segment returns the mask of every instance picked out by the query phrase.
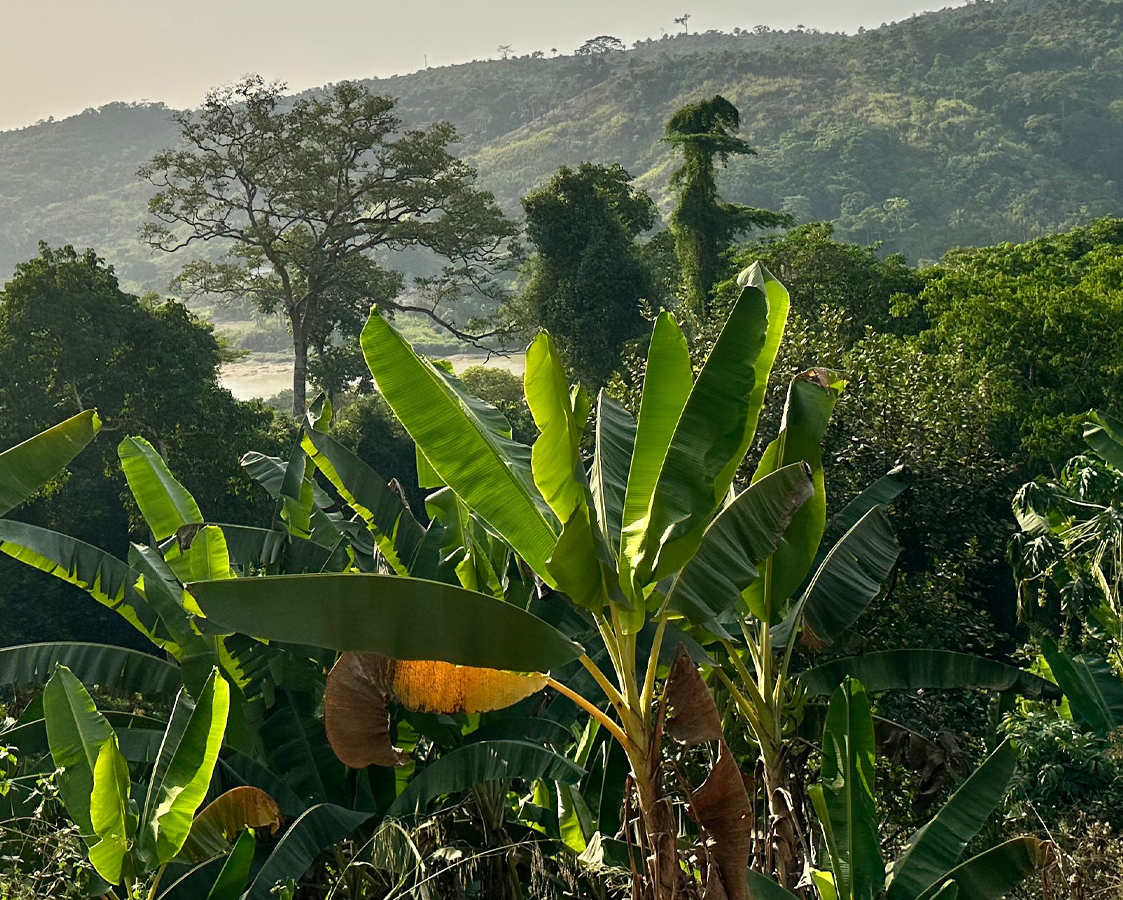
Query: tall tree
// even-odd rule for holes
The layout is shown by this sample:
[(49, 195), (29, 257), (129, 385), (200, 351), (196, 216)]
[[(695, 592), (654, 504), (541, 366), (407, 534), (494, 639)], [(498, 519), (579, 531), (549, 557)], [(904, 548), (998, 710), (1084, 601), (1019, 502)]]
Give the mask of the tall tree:
[[(43, 245), (38, 256), (18, 265), (0, 293), (0, 441), (1, 451), (82, 410), (96, 408), (104, 424), (100, 437), (68, 466), (70, 474), (11, 516), (37, 525), (61, 530), (118, 555), (127, 554), (130, 537), (138, 534), (120, 500), (125, 488), (115, 447), (125, 434), (142, 435), (158, 448), (202, 505), (218, 521), (267, 522), (273, 506), (240, 469), (240, 458), (248, 449), (277, 454), (289, 441), (273, 430), (274, 414), (259, 403), (240, 403), (218, 383), (217, 371), (224, 354), (211, 326), (199, 320), (179, 302), (135, 296), (121, 290), (113, 270), (91, 250), (53, 249)], [(85, 604), (78, 615), (73, 614), (73, 588), (38, 572), (17, 573), (0, 559), (0, 645), (55, 638), (84, 640), (121, 637), (117, 617)]]
[(753, 229), (786, 226), (795, 223), (790, 215), (722, 201), (718, 194), (716, 179), (716, 160), (725, 165), (731, 155), (755, 155), (755, 150), (735, 133), (740, 123), (739, 111), (720, 94), (680, 108), (668, 121), (664, 140), (682, 152), (684, 164), (671, 175), (671, 185), (678, 198), (669, 222), (683, 276), (683, 289), (688, 310), (697, 318), (705, 318), (713, 286), (725, 276), (727, 268), (720, 258), (737, 234)]
[(654, 225), (657, 210), (649, 196), (632, 185), (629, 173), (620, 165), (606, 166), (583, 163), (577, 168), (562, 167), (548, 183), (523, 199), (528, 237), (538, 252), (527, 264), (528, 281), (522, 297), (522, 313), (529, 325), (545, 327), (551, 332), (575, 374), (589, 390), (601, 386), (619, 363), (623, 344), (642, 330), (641, 300), (649, 298), (653, 279), (639, 254), (637, 237)]
[[(515, 225), (504, 217), (489, 193), (474, 188), (476, 170), (451, 154), (450, 145), (459, 139), (453, 126), (443, 122), (423, 130), (403, 129), (392, 99), (344, 81), (315, 96), (291, 101), (283, 97), (284, 86), (252, 75), (235, 84), (211, 90), (199, 110), (175, 114), (183, 146), (158, 153), (138, 174), (156, 187), (142, 235), (154, 247), (170, 252), (212, 241), (228, 246), (222, 261), (196, 260), (186, 266), (177, 281), (188, 292), (252, 299), (264, 313), (281, 312), (292, 331), (294, 347), (293, 413), (303, 416), (309, 351), (330, 347), (332, 334), (363, 320), (372, 302), (390, 310), (422, 311), (458, 336), (469, 337), (437, 308), (466, 289), (491, 295), (501, 292), (495, 273), (508, 263)], [(440, 275), (430, 280), (433, 302), (420, 306), (397, 299), (402, 279), (382, 269), (371, 253), (410, 247), (426, 247), (443, 261)]]

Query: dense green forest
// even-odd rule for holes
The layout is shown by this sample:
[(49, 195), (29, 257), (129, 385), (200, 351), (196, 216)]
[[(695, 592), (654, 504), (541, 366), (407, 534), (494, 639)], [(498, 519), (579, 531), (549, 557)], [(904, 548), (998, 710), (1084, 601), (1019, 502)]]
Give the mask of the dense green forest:
[[(950, 247), (1020, 241), (1119, 211), (1123, 13), (1119, 3), (1096, 0), (1051, 3), (999, 0), (938, 12), (853, 36), (755, 30), (751, 21), (740, 34), (678, 34), (618, 52), (538, 58), (520, 48), (510, 59), (479, 61), (365, 83), (396, 98), (408, 124), (452, 121), (463, 137), (460, 148), (507, 211), (562, 164), (621, 163), (666, 211), (672, 150), (661, 142), (663, 123), (683, 103), (720, 91), (741, 109), (744, 134), (759, 155), (738, 160), (722, 178), (729, 200), (790, 212), (802, 221), (833, 221), (841, 236), (905, 252), (911, 260), (937, 259)], [(150, 254), (133, 240), (146, 192), (134, 177), (137, 166), (176, 138), (167, 108), (114, 104), (67, 119), (0, 134), (0, 275), (35, 253), (38, 241), (97, 247), (132, 288), (164, 290), (179, 264)]]
[[(1123, 3), (979, 2), (849, 36), (808, 30), (689, 34), (623, 46), (602, 34), (569, 58), (544, 51), (291, 95), (254, 74), (211, 90), (197, 110), (118, 105), (0, 135), (0, 389), (0, 900), (400, 900), (1087, 900), (1123, 896), (1123, 229), (1115, 172), (1123, 129)], [(292, 390), (268, 403), (235, 399), (220, 376), (240, 355), (214, 316), (271, 318), (293, 344)], [(523, 368), (455, 367), (445, 350), (501, 345)]]

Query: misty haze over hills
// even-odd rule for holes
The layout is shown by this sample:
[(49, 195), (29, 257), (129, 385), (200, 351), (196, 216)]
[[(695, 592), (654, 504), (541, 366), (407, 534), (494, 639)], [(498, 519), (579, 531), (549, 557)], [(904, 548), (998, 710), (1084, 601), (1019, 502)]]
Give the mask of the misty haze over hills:
[[(723, 175), (723, 192), (731, 201), (787, 210), (802, 220), (830, 220), (841, 235), (903, 252), (913, 261), (936, 258), (951, 246), (1021, 240), (1120, 210), (1123, 169), (1123, 4), (1106, 0), (1001, 0), (942, 11), (852, 36), (810, 30), (691, 34), (638, 43), (626, 53), (476, 61), (366, 83), (396, 98), (407, 126), (449, 120), (462, 132), (460, 149), (509, 213), (518, 214), (518, 199), (564, 163), (621, 162), (665, 208), (672, 150), (660, 140), (667, 116), (683, 103), (721, 92), (741, 109), (743, 132), (760, 155), (734, 162)], [(130, 287), (163, 290), (184, 259), (154, 256), (135, 237), (149, 190), (134, 177), (138, 165), (176, 139), (176, 129), (163, 105), (113, 104), (72, 117), (0, 134), (0, 278), (8, 278), (15, 263), (36, 254), (38, 240), (96, 247)]]

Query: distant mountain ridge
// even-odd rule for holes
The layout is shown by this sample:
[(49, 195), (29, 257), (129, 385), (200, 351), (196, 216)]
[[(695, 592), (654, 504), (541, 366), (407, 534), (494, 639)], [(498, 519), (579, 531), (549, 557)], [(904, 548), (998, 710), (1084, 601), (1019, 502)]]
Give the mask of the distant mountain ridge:
[[(1123, 213), (1123, 2), (1116, 0), (993, 0), (919, 16), (900, 23), (850, 36), (803, 30), (678, 35), (641, 43), (603, 59), (574, 56), (479, 61), (364, 82), (399, 99), (399, 110), (409, 126), (449, 119), (463, 133), (461, 148), (508, 211), (518, 214), (518, 199), (564, 163), (621, 161), (666, 209), (673, 153), (660, 139), (667, 116), (682, 104), (720, 91), (741, 108), (743, 131), (760, 155), (734, 161), (722, 178), (728, 200), (790, 210), (800, 219), (832, 220), (842, 235), (906, 252), (911, 260), (936, 258), (951, 246), (1020, 240), (1100, 215)], [(35, 254), (39, 240), (93, 247), (110, 260), (129, 287), (164, 290), (183, 257), (153, 256), (136, 238), (147, 191), (134, 177), (138, 165), (177, 137), (163, 105), (112, 104), (73, 117), (0, 134), (0, 280), (7, 279), (16, 263)]]

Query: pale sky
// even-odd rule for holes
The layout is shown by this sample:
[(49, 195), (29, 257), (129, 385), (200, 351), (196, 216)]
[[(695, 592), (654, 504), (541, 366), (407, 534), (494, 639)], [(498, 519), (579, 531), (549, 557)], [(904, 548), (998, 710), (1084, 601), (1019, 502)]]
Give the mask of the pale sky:
[(609, 33), (629, 42), (680, 29), (672, 20), (688, 11), (690, 30), (750, 28), (758, 23), (785, 29), (798, 25), (851, 32), (942, 6), (959, 4), (960, 0), (786, 0), (782, 3), (739, 0), (421, 0), (117, 0), (0, 0), (0, 130), (19, 127), (50, 116), (58, 118), (113, 101), (159, 100), (173, 107), (197, 106), (207, 88), (253, 72), (286, 82), (293, 91), (349, 78), (384, 76), (434, 66), (496, 56), (496, 46), (509, 43), (517, 54), (553, 48), (567, 54), (589, 37)]

